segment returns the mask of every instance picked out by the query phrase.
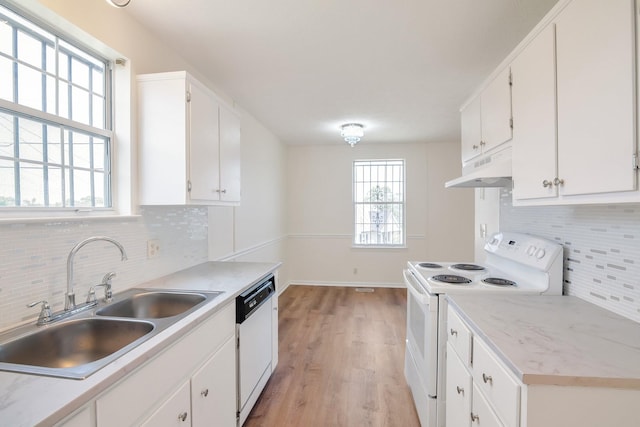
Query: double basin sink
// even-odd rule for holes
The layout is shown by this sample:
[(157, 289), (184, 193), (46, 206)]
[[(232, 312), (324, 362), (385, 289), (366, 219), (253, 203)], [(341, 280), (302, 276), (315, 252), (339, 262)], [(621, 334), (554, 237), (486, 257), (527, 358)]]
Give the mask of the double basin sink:
[(222, 292), (200, 292), (153, 290), (136, 288), (115, 295), (112, 303), (101, 304), (94, 308), (60, 321), (44, 326), (27, 325), (0, 336), (0, 370), (67, 378), (83, 379), (164, 330), (211, 300), (219, 296)]

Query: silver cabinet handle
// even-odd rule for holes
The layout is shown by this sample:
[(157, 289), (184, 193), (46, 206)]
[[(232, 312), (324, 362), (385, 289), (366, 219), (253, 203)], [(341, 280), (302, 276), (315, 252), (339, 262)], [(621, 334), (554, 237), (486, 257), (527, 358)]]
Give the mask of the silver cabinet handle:
[(484, 384), (488, 383), (492, 385), (492, 376), (486, 375), (484, 372), (482, 375), (483, 382), (486, 383)]
[(486, 144), (486, 142), (484, 141), (480, 141), (480, 146), (485, 146)]
[(221, 189), (217, 189), (216, 192), (224, 194), (228, 191), (226, 189), (220, 190)]
[(464, 388), (462, 388), (458, 386), (456, 386), (457, 393), (463, 395), (464, 397)]
[(450, 335), (453, 336), (455, 335), (456, 337), (458, 333), (457, 330), (455, 330), (451, 328), (450, 331)]
[(209, 390), (208, 389), (204, 389), (201, 393), (201, 396), (206, 397), (208, 396), (209, 392)]
[(186, 421), (188, 414), (187, 412), (184, 412), (178, 415), (178, 419), (183, 422)]
[(473, 150), (477, 150), (479, 147), (479, 145), (474, 145), (476, 144), (472, 145)]
[(474, 415), (472, 411), (471, 414), (471, 421), (473, 422), (478, 421), (479, 423), (479, 416), (475, 414)]
[(554, 183), (545, 179), (542, 183), (544, 188), (549, 187), (551, 187), (553, 184)]
[(553, 183), (555, 186), (559, 186), (564, 184), (564, 180), (562, 179), (558, 179), (560, 178), (556, 177), (553, 182)]

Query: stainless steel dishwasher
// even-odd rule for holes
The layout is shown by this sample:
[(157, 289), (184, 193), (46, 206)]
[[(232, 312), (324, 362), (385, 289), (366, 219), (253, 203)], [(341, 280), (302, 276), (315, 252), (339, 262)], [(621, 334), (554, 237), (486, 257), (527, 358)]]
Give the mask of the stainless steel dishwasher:
[(272, 296), (275, 292), (275, 277), (271, 275), (242, 293), (236, 299), (237, 366), (237, 408), (238, 426), (242, 426), (271, 375), (272, 351)]

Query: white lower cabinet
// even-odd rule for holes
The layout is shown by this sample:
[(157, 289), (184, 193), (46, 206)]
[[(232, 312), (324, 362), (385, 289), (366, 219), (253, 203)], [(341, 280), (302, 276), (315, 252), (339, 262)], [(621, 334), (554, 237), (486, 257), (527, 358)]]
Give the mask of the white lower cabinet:
[(93, 402), (81, 408), (61, 422), (55, 424), (56, 427), (93, 427), (96, 425), (95, 420), (93, 409)]
[[(565, 427), (569, 426), (592, 427), (612, 426), (621, 427), (640, 427), (640, 418), (637, 414), (637, 407), (640, 400), (640, 390), (616, 388), (602, 386), (554, 385), (558, 380), (551, 375), (545, 380), (547, 384), (539, 383), (524, 384), (504, 363), (499, 348), (480, 337), (487, 336), (461, 319), (466, 317), (461, 316), (449, 304), (447, 313), (449, 324), (456, 325), (454, 330), (469, 329), (471, 336), (469, 345), (471, 358), (463, 361), (460, 353), (466, 353), (467, 340), (455, 342), (456, 335), (448, 335), (446, 363), (446, 427)], [(531, 354), (530, 364), (543, 363), (536, 354)], [(515, 335), (510, 345), (518, 346), (518, 339)]]
[(205, 364), (191, 379), (191, 394), (192, 426), (236, 426), (236, 376), (235, 369), (230, 369), (229, 366), (235, 366), (235, 339), (231, 338)]
[(181, 386), (178, 390), (157, 409), (154, 414), (141, 424), (141, 427), (172, 427), (191, 426), (192, 424), (190, 409), (190, 402), (189, 383), (187, 382)]
[[(97, 427), (152, 425), (192, 425), (191, 403), (200, 397), (194, 394), (208, 388), (213, 400), (222, 399), (214, 404), (219, 410), (214, 419), (209, 420), (206, 411), (198, 409), (197, 414), (199, 419), (195, 422), (196, 413), (194, 409), (194, 426), (198, 425), (235, 426), (235, 374), (236, 368), (233, 344), (235, 340), (235, 303), (232, 302), (162, 352), (117, 383), (95, 400)], [(185, 423), (180, 419), (187, 413)], [(197, 388), (193, 388), (192, 381), (196, 384)], [(219, 419), (225, 422), (215, 422)], [(194, 407), (199, 408), (197, 402)]]

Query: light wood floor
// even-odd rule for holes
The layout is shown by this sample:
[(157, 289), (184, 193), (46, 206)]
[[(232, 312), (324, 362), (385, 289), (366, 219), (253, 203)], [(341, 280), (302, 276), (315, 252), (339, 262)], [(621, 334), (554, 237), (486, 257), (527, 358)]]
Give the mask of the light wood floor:
[(373, 293), (357, 293), (354, 288), (307, 286), (290, 286), (279, 298), (279, 364), (244, 425), (249, 427), (378, 426), (419, 427), (419, 423), (403, 373), (406, 320), (406, 289), (375, 288)]

